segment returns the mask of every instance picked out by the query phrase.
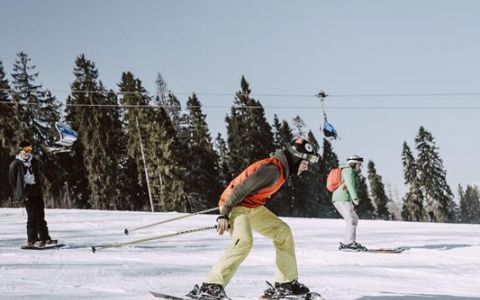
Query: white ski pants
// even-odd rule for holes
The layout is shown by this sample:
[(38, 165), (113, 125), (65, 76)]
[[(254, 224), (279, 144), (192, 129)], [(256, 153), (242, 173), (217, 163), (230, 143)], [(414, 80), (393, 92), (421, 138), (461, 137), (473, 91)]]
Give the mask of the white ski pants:
[(352, 202), (333, 202), (334, 206), (343, 218), (345, 220), (346, 224), (344, 239), (344, 244), (349, 244), (356, 241), (356, 228), (358, 224), (358, 216), (354, 210), (354, 206)]
[(298, 279), (297, 266), (292, 232), (289, 226), (267, 208), (263, 206), (252, 208), (238, 206), (233, 209), (229, 215), (229, 220), (231, 239), (231, 243), (221, 258), (213, 267), (207, 277), (205, 282), (219, 284), (225, 287), (231, 279), (239, 266), (248, 255), (253, 245), (253, 239), (252, 230), (253, 230), (272, 240), (276, 253), (276, 272), (275, 281), (282, 283)]

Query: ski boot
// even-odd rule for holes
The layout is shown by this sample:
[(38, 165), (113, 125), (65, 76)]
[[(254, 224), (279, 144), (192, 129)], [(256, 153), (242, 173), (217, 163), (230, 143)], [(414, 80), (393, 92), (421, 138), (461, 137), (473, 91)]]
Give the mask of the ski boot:
[(222, 286), (218, 284), (204, 283), (203, 282), (200, 288), (198, 285), (195, 285), (193, 289), (185, 296), (192, 298), (192, 299), (209, 300), (229, 300), (231, 299), (227, 297), (225, 292)]
[(274, 286), (268, 282), (267, 283), (270, 287), (264, 291), (264, 295), (260, 299), (286, 299), (290, 298), (295, 299), (297, 295), (299, 299), (309, 299), (308, 295), (310, 291), (308, 287), (301, 283), (296, 280), (292, 280), (294, 281), (284, 283), (280, 283), (276, 282)]
[(362, 245), (356, 242), (354, 242), (347, 244), (343, 244), (341, 241), (340, 243), (339, 250), (342, 251), (349, 251), (356, 252), (367, 251), (368, 249)]
[(45, 239), (46, 246), (52, 246), (57, 244), (58, 242), (58, 240), (47, 239), (46, 241)]
[(45, 247), (46, 243), (46, 241), (44, 240), (39, 240), (35, 242), (34, 246), (38, 248), (42, 248)]
[(53, 240), (49, 238), (50, 239), (43, 240), (39, 240), (35, 242), (35, 247), (42, 248), (44, 247), (53, 246), (57, 244), (57, 240)]

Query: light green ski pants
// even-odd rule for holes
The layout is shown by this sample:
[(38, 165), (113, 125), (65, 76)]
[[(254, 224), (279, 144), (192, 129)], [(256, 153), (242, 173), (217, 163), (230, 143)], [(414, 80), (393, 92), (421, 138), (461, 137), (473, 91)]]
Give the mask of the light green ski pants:
[(225, 287), (233, 276), (239, 266), (247, 256), (253, 245), (253, 241), (252, 230), (253, 230), (273, 240), (274, 245), (276, 252), (276, 270), (275, 280), (280, 283), (289, 282), (298, 278), (297, 265), (295, 253), (293, 236), (289, 226), (273, 213), (263, 206), (252, 208), (238, 206), (233, 209), (229, 215), (230, 225), (231, 243), (223, 255), (211, 270), (205, 282), (219, 284)]

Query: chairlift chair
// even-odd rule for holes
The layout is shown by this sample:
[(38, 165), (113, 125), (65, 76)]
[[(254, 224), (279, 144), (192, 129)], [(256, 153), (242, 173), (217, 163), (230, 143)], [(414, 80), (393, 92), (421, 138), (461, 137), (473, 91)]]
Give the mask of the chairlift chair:
[(55, 126), (59, 134), (59, 139), (54, 143), (59, 146), (50, 147), (47, 149), (51, 152), (55, 154), (57, 153), (61, 153), (70, 152), (74, 142), (76, 141), (78, 137), (78, 133), (74, 130), (68, 127), (57, 122), (56, 121)]
[(327, 138), (334, 140), (338, 138), (339, 138), (336, 130), (334, 126), (325, 120), (324, 124), (321, 126), (321, 130), (324, 136)]
[(317, 96), (320, 100), (321, 104), (321, 108), (323, 113), (324, 118), (324, 122), (320, 127), (320, 131), (323, 133), (324, 137), (328, 140), (333, 140), (340, 139), (337, 132), (335, 128), (332, 124), (328, 122), (327, 117), (326, 111), (324, 103), (325, 99), (328, 95), (323, 91), (320, 91), (317, 95)]

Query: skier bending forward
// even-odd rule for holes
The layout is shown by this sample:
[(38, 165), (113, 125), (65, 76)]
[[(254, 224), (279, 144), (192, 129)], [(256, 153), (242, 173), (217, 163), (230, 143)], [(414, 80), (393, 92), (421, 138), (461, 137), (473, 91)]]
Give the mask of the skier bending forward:
[(226, 231), (230, 232), (232, 241), (223, 255), (210, 271), (205, 281), (201, 286), (195, 285), (193, 289), (187, 296), (192, 298), (229, 299), (226, 295), (224, 288), (231, 279), (239, 266), (247, 256), (253, 244), (252, 229), (273, 240), (276, 252), (276, 278), (275, 289), (267, 289), (264, 296), (268, 298), (274, 291), (277, 296), (290, 295), (302, 295), (308, 293), (309, 289), (298, 281), (298, 275), (293, 236), (289, 226), (264, 206), (269, 197), (277, 191), (285, 182), (289, 175), (300, 175), (303, 171), (307, 171), (309, 163), (316, 163), (320, 159), (315, 149), (308, 141), (302, 138), (298, 138), (283, 149), (276, 150), (270, 157), (253, 163), (235, 178), (230, 183), (221, 195), (219, 203), (220, 209), (220, 215), (217, 219), (218, 226), (217, 231), (221, 235)]

